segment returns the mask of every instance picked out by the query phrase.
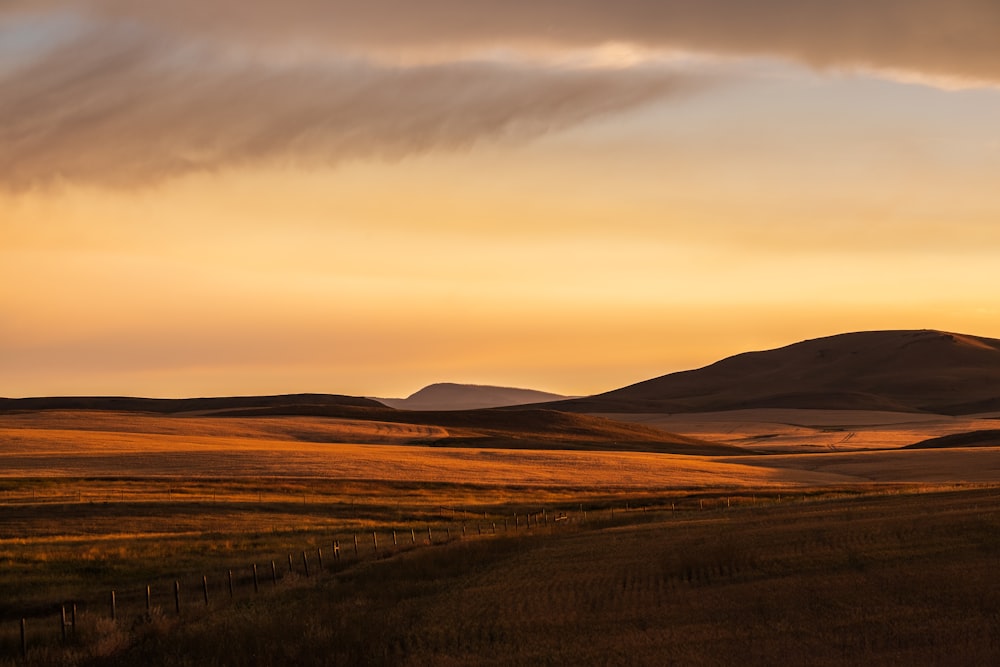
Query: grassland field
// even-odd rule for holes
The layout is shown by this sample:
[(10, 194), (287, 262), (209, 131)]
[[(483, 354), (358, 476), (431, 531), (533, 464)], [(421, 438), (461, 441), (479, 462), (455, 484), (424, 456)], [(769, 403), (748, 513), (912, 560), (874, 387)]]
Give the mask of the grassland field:
[[(995, 664), (1000, 656), (1000, 476), (996, 448), (906, 451), (890, 448), (730, 457), (685, 456), (644, 452), (504, 450), (418, 446), (422, 438), (442, 433), (310, 418), (216, 420), (62, 414), (0, 415), (0, 665), (19, 664), (19, 620), (25, 618), (31, 665), (505, 664), (773, 664), (777, 656), (786, 664)], [(78, 634), (62, 641), (58, 609), (77, 604)], [(183, 613), (174, 613), (173, 582), (182, 590)], [(117, 620), (110, 621), (109, 591), (116, 590)], [(253, 593), (252, 564), (258, 564), (260, 593)], [(145, 608), (145, 586), (151, 586), (152, 610)], [(209, 587), (209, 604), (203, 601), (202, 576)], [(335, 539), (343, 557), (332, 558)]]

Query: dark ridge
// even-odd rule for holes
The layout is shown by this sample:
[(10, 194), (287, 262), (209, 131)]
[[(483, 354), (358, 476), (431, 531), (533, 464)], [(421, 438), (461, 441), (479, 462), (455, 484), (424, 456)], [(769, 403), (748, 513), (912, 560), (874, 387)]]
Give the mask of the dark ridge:
[(366, 407), (388, 409), (382, 404), (370, 399), (348, 396), (325, 394), (291, 394), (287, 395), (170, 399), (126, 397), (72, 397), (0, 398), (0, 413), (45, 410), (84, 410), (142, 412), (166, 414), (236, 410), (269, 409), (291, 406), (323, 406)]
[(375, 399), (393, 408), (412, 410), (458, 410), (477, 409), (528, 404), (534, 404), (569, 398), (566, 396), (529, 389), (483, 385), (448, 383), (436, 383), (423, 388), (404, 399), (393, 399), (381, 398)]
[(992, 429), (952, 434), (929, 439), (903, 447), (902, 449), (933, 449), (975, 447), (1000, 447), (1000, 430)]
[(591, 397), (546, 403), (545, 408), (575, 412), (621, 413), (632, 412), (696, 412), (769, 407), (823, 409), (866, 409), (958, 415), (1000, 409), (1000, 340), (931, 330), (858, 332), (805, 341), (774, 350), (740, 354), (696, 370), (670, 374)]

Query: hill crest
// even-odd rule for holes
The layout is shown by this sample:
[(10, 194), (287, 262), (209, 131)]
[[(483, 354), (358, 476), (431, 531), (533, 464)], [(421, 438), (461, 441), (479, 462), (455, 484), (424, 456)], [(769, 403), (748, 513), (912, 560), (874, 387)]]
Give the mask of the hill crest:
[(1000, 409), (1000, 340), (935, 330), (893, 330), (849, 333), (813, 339), (770, 350), (738, 354), (699, 369), (673, 373), (594, 396), (547, 404), (547, 408), (581, 412), (696, 412), (754, 408), (860, 409), (949, 414), (968, 414)]
[(379, 398), (375, 399), (390, 407), (409, 410), (458, 410), (481, 409), (513, 406), (527, 404), (540, 404), (569, 398), (563, 395), (529, 389), (488, 385), (464, 384), (443, 382), (426, 386), (404, 399)]

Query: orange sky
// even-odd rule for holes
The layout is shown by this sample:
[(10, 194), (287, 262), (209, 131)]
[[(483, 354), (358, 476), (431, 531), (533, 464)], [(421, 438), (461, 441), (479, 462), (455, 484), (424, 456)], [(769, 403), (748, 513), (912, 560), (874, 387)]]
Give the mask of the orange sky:
[(768, 0), (743, 22), (737, 1), (581, 3), (572, 17), (560, 14), (563, 3), (427, 2), (418, 17), (409, 3), (241, 3), (238, 14), (207, 11), (202, 3), (15, 1), (0, 7), (0, 356), (0, 395), (117, 394), (164, 396), (315, 392), (400, 396), (436, 380), (524, 386), (570, 394), (591, 394), (738, 353), (851, 330), (937, 328), (1000, 338), (999, 226), (1000, 119), (1000, 12), (972, 2), (802, 4)]

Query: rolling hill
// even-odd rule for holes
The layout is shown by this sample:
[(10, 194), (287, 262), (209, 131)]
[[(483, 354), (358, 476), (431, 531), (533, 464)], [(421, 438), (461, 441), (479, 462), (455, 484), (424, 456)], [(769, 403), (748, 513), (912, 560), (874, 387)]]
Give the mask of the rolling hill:
[[(158, 399), (115, 397), (72, 397), (0, 399), (0, 414), (19, 415), (51, 415), (56, 422), (68, 413), (72, 424), (85, 424), (107, 419), (87, 419), (86, 415), (108, 415), (114, 413), (117, 417), (159, 415), (177, 422), (193, 419), (210, 422), (217, 431), (219, 419), (232, 418), (235, 427), (238, 420), (256, 420), (264, 430), (274, 431), (277, 420), (307, 417), (322, 418), (340, 423), (349, 422), (351, 431), (395, 431), (397, 425), (421, 427), (411, 444), (447, 447), (482, 448), (641, 451), (679, 454), (731, 456), (752, 453), (737, 447), (684, 436), (658, 429), (594, 416), (537, 409), (503, 411), (496, 409), (429, 411), (396, 410), (369, 399), (335, 395), (296, 394), (279, 396), (179, 399)], [(315, 427), (306, 438), (310, 442), (342, 442), (343, 436), (337, 432), (317, 435)], [(288, 426), (292, 430), (303, 431), (302, 426)], [(160, 423), (158, 429), (173, 430)], [(432, 437), (427, 433), (440, 433)]]
[(409, 410), (458, 410), (477, 409), (541, 403), (569, 398), (562, 395), (528, 389), (482, 385), (477, 385), (450, 383), (436, 383), (423, 388), (404, 399), (382, 398), (374, 399), (390, 407)]
[(89, 410), (156, 413), (165, 414), (208, 412), (241, 409), (274, 408), (302, 405), (382, 408), (382, 404), (370, 399), (343, 395), (321, 394), (287, 394), (289, 395), (221, 397), (170, 399), (125, 397), (84, 396), (15, 398), (0, 398), (0, 413), (9, 412), (45, 410)]
[(678, 372), (594, 396), (545, 404), (548, 409), (592, 413), (663, 413), (715, 411), (751, 408), (861, 409), (958, 415), (1000, 410), (1000, 340), (931, 330), (904, 330), (849, 333), (801, 342), (774, 350), (738, 354), (697, 370)]

